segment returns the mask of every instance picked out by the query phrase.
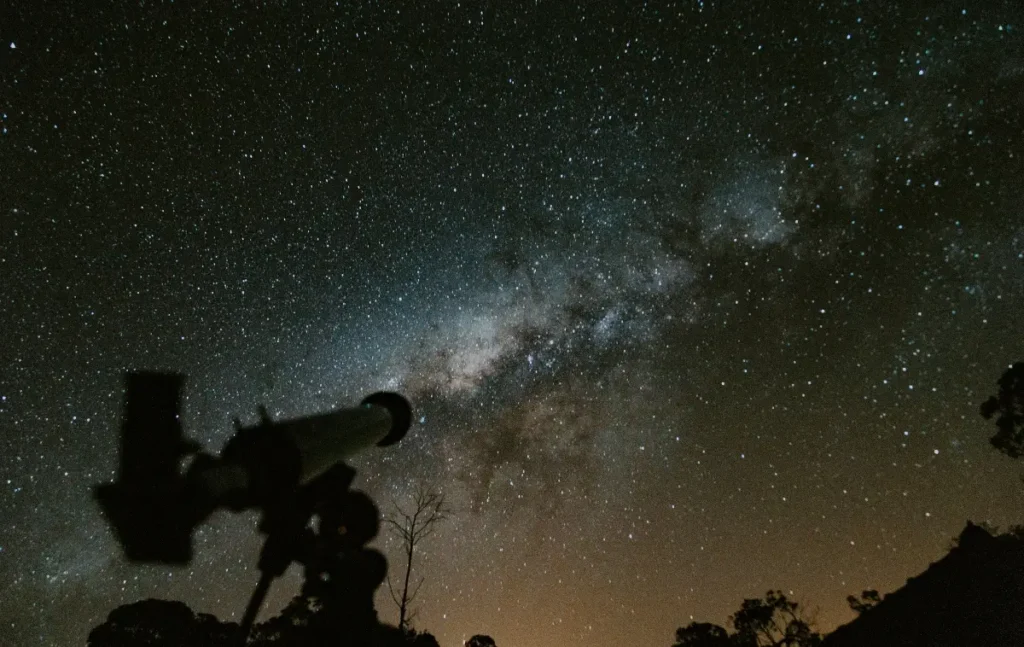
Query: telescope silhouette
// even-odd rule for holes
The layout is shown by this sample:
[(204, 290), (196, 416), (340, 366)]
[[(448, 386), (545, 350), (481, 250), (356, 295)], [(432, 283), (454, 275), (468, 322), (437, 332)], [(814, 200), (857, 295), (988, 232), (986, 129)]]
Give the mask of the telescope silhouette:
[[(379, 532), (379, 512), (367, 495), (349, 489), (356, 472), (343, 461), (368, 447), (393, 445), (404, 437), (411, 423), (412, 411), (406, 398), (391, 392), (372, 393), (357, 406), (289, 420), (273, 420), (261, 406), (259, 424), (245, 428), (236, 418), (235, 430), (218, 457), (203, 451), (200, 444), (186, 437), (181, 426), (181, 394), (186, 377), (171, 373), (139, 372), (127, 374), (117, 481), (94, 487), (94, 494), (129, 560), (184, 565), (192, 559), (192, 534), (218, 508), (261, 510), (260, 531), (267, 535), (259, 560), (261, 578), (247, 608), (241, 627), (244, 641), (273, 579), (283, 573), (295, 560), (306, 566), (306, 580), (329, 580), (330, 572), (359, 573), (356, 598), (372, 602), (372, 592), (383, 579), (386, 566), (381, 555), (364, 547)], [(309, 525), (314, 515), (320, 519), (319, 530), (313, 531)], [(191, 457), (187, 470), (181, 466)]]

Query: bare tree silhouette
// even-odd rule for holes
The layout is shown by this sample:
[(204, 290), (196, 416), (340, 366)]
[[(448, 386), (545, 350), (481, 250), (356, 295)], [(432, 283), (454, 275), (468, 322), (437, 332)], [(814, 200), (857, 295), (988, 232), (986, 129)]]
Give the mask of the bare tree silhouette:
[(449, 511), (445, 506), (445, 498), (443, 493), (419, 486), (414, 494), (411, 510), (407, 511), (393, 501), (393, 513), (384, 518), (392, 532), (402, 543), (403, 552), (406, 559), (406, 565), (400, 591), (396, 589), (389, 574), (387, 581), (389, 592), (392, 599), (399, 609), (399, 618), (398, 629), (406, 630), (416, 614), (411, 607), (424, 581), (423, 576), (413, 585), (411, 579), (416, 548), (436, 530), (438, 524), (448, 517)]

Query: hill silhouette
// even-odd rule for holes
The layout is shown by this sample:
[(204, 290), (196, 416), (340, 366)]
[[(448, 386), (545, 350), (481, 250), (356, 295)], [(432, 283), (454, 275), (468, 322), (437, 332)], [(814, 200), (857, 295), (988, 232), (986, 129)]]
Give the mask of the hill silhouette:
[(904, 587), (886, 595), (876, 604), (865, 610), (853, 621), (836, 629), (823, 640), (823, 647), (919, 647), (945, 645), (991, 647), (1018, 647), (1024, 644), (1024, 616), (1019, 612), (1024, 606), (1024, 538), (1017, 532), (995, 536), (980, 526), (968, 522), (950, 552), (919, 575), (909, 579)]

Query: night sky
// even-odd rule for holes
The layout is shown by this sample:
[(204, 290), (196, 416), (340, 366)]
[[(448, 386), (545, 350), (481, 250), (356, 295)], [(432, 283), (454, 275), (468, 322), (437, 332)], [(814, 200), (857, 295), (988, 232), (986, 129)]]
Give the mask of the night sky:
[[(152, 596), (186, 601), (193, 609), (237, 620), (258, 577), (256, 516), (219, 513), (195, 536), (196, 557), (188, 568), (131, 565), (124, 559), (91, 497), (91, 486), (114, 477), (126, 369), (186, 372), (185, 429), (216, 452), (230, 435), (233, 415), (255, 423), (258, 404), (285, 418), (350, 405), (378, 388), (401, 391), (415, 403), (415, 424), (403, 443), (357, 456), (358, 485), (384, 504), (427, 482), (444, 490), (455, 513), (424, 546), (419, 627), (454, 647), (474, 633), (490, 633), (501, 647), (671, 645), (674, 629), (694, 619), (722, 623), (743, 599), (778, 587), (809, 607), (824, 631), (850, 618), (844, 597), (870, 587), (889, 592), (942, 555), (968, 519), (1002, 525), (1023, 521), (1022, 466), (988, 446), (994, 427), (977, 414), (1007, 364), (1024, 358), (1024, 9), (1017, 0), (974, 2), (635, 2), (248, 2), (28, 3), (0, 11), (0, 645), (79, 645), (115, 606)], [(301, 585), (293, 570), (271, 590), (266, 613), (276, 613)], [(398, 616), (384, 594), (377, 607), (388, 622)], [(398, 567), (395, 541), (377, 541)]]

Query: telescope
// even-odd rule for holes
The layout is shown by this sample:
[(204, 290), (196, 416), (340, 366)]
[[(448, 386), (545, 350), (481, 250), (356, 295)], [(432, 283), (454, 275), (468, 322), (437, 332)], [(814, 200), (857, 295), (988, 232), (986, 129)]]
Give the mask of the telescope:
[[(391, 446), (403, 438), (411, 424), (411, 407), (404, 397), (391, 392), (377, 392), (363, 399), (359, 406), (288, 420), (273, 421), (262, 406), (258, 425), (244, 428), (235, 418), (235, 431), (218, 458), (200, 451), (201, 445), (185, 437), (181, 423), (181, 394), (185, 378), (178, 374), (141, 372), (127, 374), (118, 480), (95, 488), (95, 495), (130, 560), (186, 565), (192, 557), (191, 534), (219, 506), (236, 510), (265, 508), (303, 487), (309, 487), (333, 467), (366, 448)], [(190, 455), (193, 460), (183, 475), (180, 466)]]
[[(138, 372), (127, 374), (117, 481), (94, 487), (94, 495), (128, 558), (134, 561), (186, 565), (192, 558), (192, 534), (218, 507), (234, 510), (259, 509), (262, 514), (259, 529), (267, 535), (258, 564), (263, 574), (246, 610), (242, 625), (243, 636), (247, 635), (272, 580), (281, 575), (292, 561), (300, 561), (317, 577), (334, 554), (362, 555), (372, 565), (377, 558), (364, 548), (379, 530), (379, 512), (368, 496), (348, 490), (356, 472), (343, 461), (366, 448), (392, 446), (405, 436), (413, 415), (407, 399), (393, 392), (376, 392), (363, 399), (358, 406), (293, 419), (273, 420), (261, 406), (259, 423), (245, 428), (236, 417), (235, 431), (218, 456), (203, 451), (200, 444), (184, 435), (181, 422), (181, 395), (186, 377), (172, 373)], [(374, 565), (367, 580), (370, 598), (383, 575)], [(316, 534), (309, 527), (314, 514), (319, 517), (321, 529)]]

